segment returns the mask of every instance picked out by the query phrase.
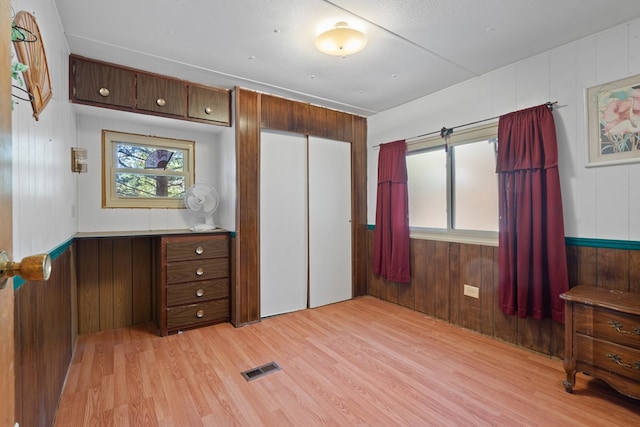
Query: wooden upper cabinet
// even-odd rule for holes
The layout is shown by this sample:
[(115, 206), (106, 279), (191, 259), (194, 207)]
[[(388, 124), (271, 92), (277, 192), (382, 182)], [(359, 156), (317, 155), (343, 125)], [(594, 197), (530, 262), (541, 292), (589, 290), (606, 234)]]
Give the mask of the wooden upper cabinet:
[(215, 122), (226, 125), (230, 125), (230, 93), (226, 90), (194, 85), (188, 85), (188, 117)]
[(116, 109), (131, 112), (226, 126), (231, 126), (231, 92), (225, 89), (201, 85), (169, 77), (70, 54), (69, 97), (72, 102), (101, 107)]
[(137, 109), (179, 116), (186, 116), (186, 86), (184, 82), (167, 78), (138, 73), (136, 86), (137, 102)]
[(82, 101), (90, 103), (104, 104), (112, 106), (132, 108), (134, 105), (134, 79), (135, 75), (132, 71), (108, 65), (101, 63), (85, 61), (71, 56), (70, 63), (70, 97), (72, 101)]

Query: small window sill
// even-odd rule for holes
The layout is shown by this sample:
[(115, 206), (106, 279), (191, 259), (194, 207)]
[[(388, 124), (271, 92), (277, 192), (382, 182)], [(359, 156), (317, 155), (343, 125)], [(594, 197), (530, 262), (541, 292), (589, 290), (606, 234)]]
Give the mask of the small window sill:
[(457, 243), (474, 244), (498, 247), (498, 232), (471, 232), (449, 231), (442, 231), (422, 229), (410, 229), (410, 238), (415, 239), (443, 241)]

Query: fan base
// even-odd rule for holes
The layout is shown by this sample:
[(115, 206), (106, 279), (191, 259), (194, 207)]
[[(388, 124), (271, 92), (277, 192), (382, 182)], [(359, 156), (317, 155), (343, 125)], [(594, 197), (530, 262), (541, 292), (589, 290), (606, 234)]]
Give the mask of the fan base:
[(202, 232), (211, 231), (217, 228), (216, 227), (215, 225), (207, 224), (196, 224), (189, 230), (196, 232)]

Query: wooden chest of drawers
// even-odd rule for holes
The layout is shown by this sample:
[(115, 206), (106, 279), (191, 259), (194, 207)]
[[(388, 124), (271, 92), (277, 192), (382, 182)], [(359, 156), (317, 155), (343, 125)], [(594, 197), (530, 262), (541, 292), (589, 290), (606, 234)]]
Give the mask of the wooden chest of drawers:
[(640, 294), (636, 294), (578, 285), (560, 296), (565, 300), (566, 313), (565, 334), (565, 352), (564, 367), (566, 372), (565, 389), (569, 392), (573, 391), (576, 372), (581, 371), (605, 381), (621, 393), (636, 399), (640, 399)]
[(160, 237), (160, 247), (158, 301), (158, 318), (162, 336), (184, 329), (228, 321), (230, 316), (229, 249), (228, 233), (167, 236)]

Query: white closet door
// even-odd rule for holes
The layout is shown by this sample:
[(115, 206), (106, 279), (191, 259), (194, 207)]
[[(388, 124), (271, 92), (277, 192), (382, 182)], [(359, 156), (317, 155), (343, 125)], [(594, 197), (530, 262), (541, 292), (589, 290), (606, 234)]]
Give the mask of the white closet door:
[(261, 136), (260, 181), (260, 297), (261, 317), (299, 310), (307, 307), (307, 288), (308, 278), (307, 199), (306, 140), (304, 136), (264, 131)]
[(309, 307), (315, 307), (352, 298), (351, 209), (351, 161), (350, 144), (345, 142), (309, 137), (309, 144)]

